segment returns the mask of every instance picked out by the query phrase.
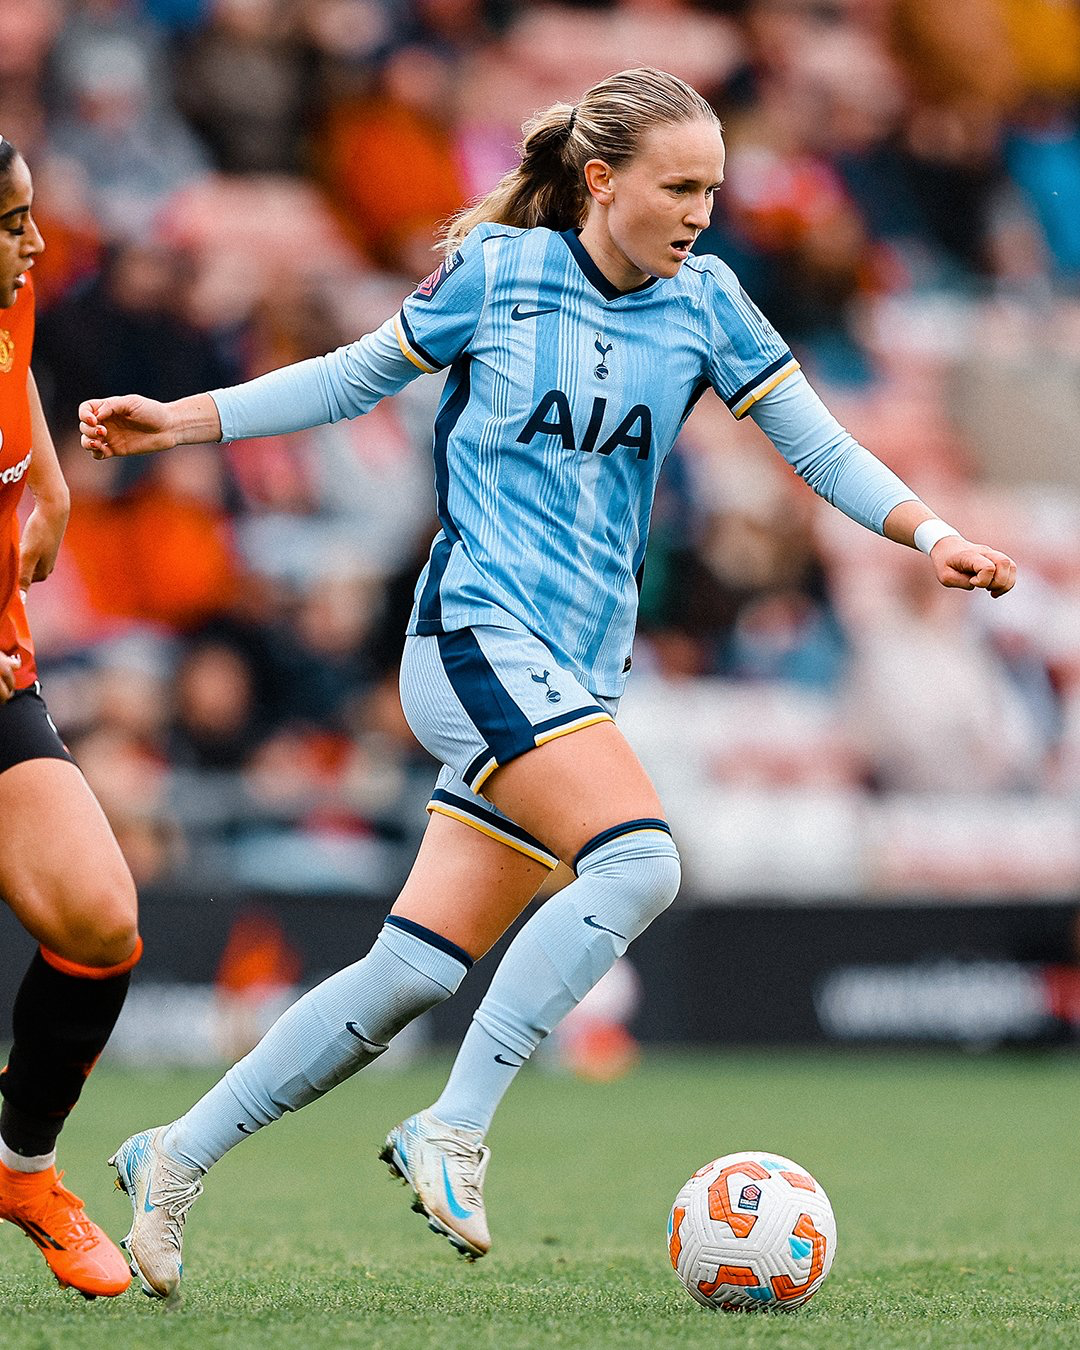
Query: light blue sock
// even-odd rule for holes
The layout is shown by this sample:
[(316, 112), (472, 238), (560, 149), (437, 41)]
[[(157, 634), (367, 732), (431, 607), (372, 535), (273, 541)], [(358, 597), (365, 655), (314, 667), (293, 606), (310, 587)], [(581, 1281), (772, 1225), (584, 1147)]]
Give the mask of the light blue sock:
[(166, 1152), (180, 1162), (206, 1170), (236, 1144), (269, 1123), (312, 1102), (383, 1054), (391, 1038), (421, 1013), (452, 995), (472, 964), (471, 958), (453, 943), (412, 921), (391, 914), (367, 957), (323, 981), (287, 1009), (250, 1053), (233, 1066), (202, 1099), (170, 1126), (162, 1142)]
[(679, 856), (663, 821), (633, 821), (606, 831), (584, 847), (575, 862), (577, 880), (543, 904), (512, 941), (467, 1032), (443, 1092), (430, 1111), (448, 1124), (486, 1133), (499, 1102), (519, 1069), (554, 1026), (591, 990), (629, 945), (676, 896), (680, 879)]

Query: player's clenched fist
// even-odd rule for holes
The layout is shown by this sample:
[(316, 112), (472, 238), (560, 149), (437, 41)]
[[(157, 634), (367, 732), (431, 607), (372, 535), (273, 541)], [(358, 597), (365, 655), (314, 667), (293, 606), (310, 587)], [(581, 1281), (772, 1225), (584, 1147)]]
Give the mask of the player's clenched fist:
[(127, 395), (121, 397), (83, 402), (79, 409), (81, 444), (97, 459), (152, 452), (171, 447), (177, 443), (169, 433), (169, 410), (166, 404), (137, 395)]
[(221, 423), (215, 403), (208, 393), (164, 403), (135, 394), (82, 402), (79, 409), (81, 444), (97, 459), (149, 453), (169, 448), (181, 443), (215, 442), (221, 439)]
[(1013, 587), (1016, 577), (1016, 563), (1007, 555), (981, 544), (975, 544), (955, 535), (944, 538), (934, 545), (930, 555), (941, 584), (947, 587), (966, 589), (985, 589), (995, 598), (1005, 594)]

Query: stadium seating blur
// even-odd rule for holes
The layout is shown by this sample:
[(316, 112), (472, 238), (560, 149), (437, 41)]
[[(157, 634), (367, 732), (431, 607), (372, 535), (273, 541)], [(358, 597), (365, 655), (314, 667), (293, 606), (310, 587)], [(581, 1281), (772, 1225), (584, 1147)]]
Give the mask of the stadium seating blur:
[(78, 450), (75, 408), (83, 397), (134, 390), (163, 399), (239, 380), (347, 342), (377, 325), (430, 267), (437, 222), (509, 167), (522, 118), (622, 65), (658, 63), (692, 80), (715, 102), (729, 141), (727, 180), (700, 248), (725, 256), (783, 335), (837, 416), (948, 519), (1018, 558), (1022, 579), (1004, 601), (938, 590), (923, 559), (874, 538), (815, 499), (749, 423), (736, 423), (711, 394), (700, 403), (664, 472), (624, 726), (656, 777), (687, 861), (687, 890), (696, 897), (1075, 896), (1080, 873), (1080, 8), (1055, 0), (625, 0), (621, 3), (527, 4), (509, 0), (4, 0), (0, 7), (0, 128), (30, 160), (48, 249), (39, 266), (38, 375), (74, 498), (70, 537), (55, 576), (29, 602), (49, 705), (110, 815), (138, 880), (390, 894), (413, 857), (434, 768), (401, 719), (394, 678), (413, 584), (434, 529), (429, 444), (438, 380), (425, 378), (360, 422), (279, 439), (99, 465)]

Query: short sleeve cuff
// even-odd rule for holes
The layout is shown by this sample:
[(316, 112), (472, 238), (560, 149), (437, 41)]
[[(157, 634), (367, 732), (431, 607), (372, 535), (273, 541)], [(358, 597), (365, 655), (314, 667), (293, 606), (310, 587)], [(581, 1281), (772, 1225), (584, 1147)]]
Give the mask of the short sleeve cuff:
[(792, 374), (800, 369), (800, 363), (788, 352), (767, 366), (732, 395), (723, 399), (736, 419), (742, 419), (755, 403), (774, 389)]

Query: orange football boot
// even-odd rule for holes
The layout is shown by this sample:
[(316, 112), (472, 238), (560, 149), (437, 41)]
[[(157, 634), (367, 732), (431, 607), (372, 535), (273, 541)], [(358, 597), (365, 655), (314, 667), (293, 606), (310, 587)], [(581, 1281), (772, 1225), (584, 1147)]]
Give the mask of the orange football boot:
[(131, 1274), (123, 1254), (101, 1229), (87, 1217), (82, 1200), (61, 1185), (61, 1176), (53, 1166), (43, 1172), (25, 1173), (10, 1170), (0, 1162), (0, 1217), (21, 1228), (35, 1243), (61, 1286), (75, 1288), (87, 1298), (119, 1295), (129, 1287)]

